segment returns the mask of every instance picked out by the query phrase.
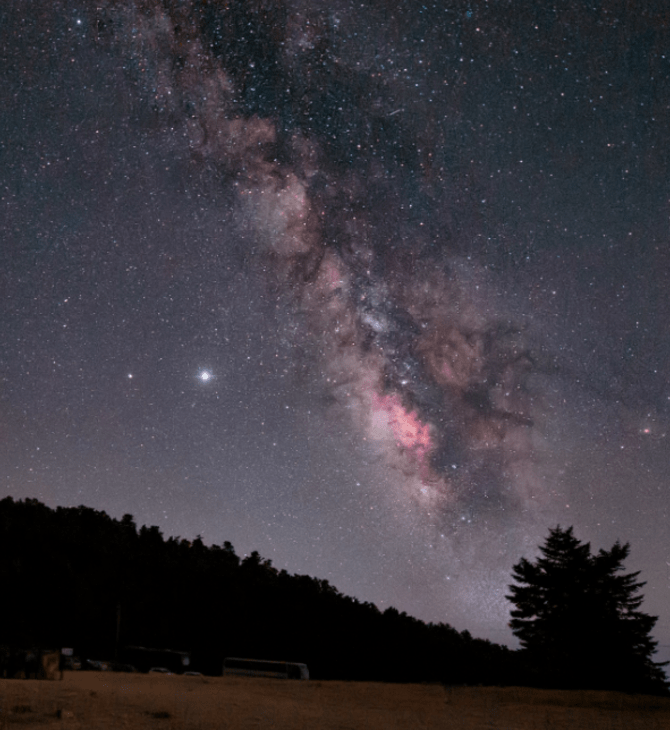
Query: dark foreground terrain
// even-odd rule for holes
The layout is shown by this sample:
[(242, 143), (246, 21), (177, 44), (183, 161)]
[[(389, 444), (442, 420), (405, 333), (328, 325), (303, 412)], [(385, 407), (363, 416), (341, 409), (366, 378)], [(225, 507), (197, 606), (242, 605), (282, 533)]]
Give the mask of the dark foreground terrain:
[(609, 692), (555, 691), (519, 688), (446, 688), (436, 684), (424, 685), (312, 681), (306, 682), (264, 679), (194, 677), (93, 672), (66, 672), (63, 681), (0, 680), (0, 728), (44, 729), (51, 728), (111, 729), (205, 730), (265, 728), (311, 730), (377, 730), (447, 728), (455, 730), (542, 730), (560, 728), (575, 730), (658, 730), (670, 728), (670, 698), (635, 696)]

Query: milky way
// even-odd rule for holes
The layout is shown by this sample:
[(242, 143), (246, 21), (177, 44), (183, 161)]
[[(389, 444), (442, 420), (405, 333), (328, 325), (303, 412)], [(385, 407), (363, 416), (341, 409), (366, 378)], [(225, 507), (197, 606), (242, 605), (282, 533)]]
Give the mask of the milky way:
[[(259, 550), (289, 569), (313, 572), (362, 597), (509, 641), (504, 594), (512, 563), (533, 551), (551, 525), (575, 523), (578, 536), (605, 547), (618, 538), (640, 544), (639, 566), (649, 570), (653, 612), (667, 597), (666, 463), (670, 357), (660, 321), (668, 316), (667, 196), (669, 65), (664, 53), (667, 31), (652, 15), (629, 16), (622, 3), (566, 4), (522, 10), (477, 3), (318, 2), (103, 0), (85, 7), (70, 3), (15, 3), (4, 12), (7, 103), (4, 118), (5, 287), (7, 292), (4, 429), (16, 439), (2, 470), (7, 493), (61, 503), (83, 502), (161, 522), (166, 531), (197, 532)], [(633, 511), (629, 485), (640, 482)]]
[[(424, 231), (437, 204), (453, 205), (439, 188), (442, 169), (429, 170), (434, 151), (419, 149), (414, 129), (405, 129), (390, 88), (395, 72), (384, 72), (384, 61), (342, 59), (334, 33), (341, 22), (334, 8), (212, 3), (201, 9), (148, 3), (123, 12), (108, 9), (108, 23), (125, 42), (147, 102), (186, 133), (194, 157), (202, 165), (214, 165), (235, 191), (236, 212), (249, 229), (260, 265), (267, 267), (269, 285), (288, 290), (319, 355), (316, 368), (327, 373), (328, 393), (352, 416), (352, 423), (399, 471), (413, 500), (439, 521), (463, 505), (471, 511), (498, 515), (507, 508), (520, 509), (540, 488), (519, 480), (518, 471), (531, 455), (527, 432), (533, 425), (531, 399), (526, 382), (535, 365), (518, 323), (487, 301), (487, 282), (465, 256), (457, 257), (447, 231)], [(404, 194), (403, 185), (416, 188), (411, 196)]]

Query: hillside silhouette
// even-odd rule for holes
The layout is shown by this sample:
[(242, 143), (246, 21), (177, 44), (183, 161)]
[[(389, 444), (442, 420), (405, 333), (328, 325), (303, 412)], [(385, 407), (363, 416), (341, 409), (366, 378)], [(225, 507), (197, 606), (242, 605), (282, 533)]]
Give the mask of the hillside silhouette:
[(325, 580), (278, 570), (256, 552), (240, 559), (231, 544), (206, 546), (200, 539), (165, 538), (156, 526), (138, 528), (130, 513), (120, 520), (85, 506), (52, 509), (33, 498), (18, 502), (9, 497), (0, 501), (0, 576), (4, 599), (0, 603), (0, 643), (6, 646), (73, 647), (78, 657), (104, 660), (123, 659), (125, 646), (155, 647), (191, 652), (191, 668), (209, 674), (221, 674), (224, 656), (240, 656), (302, 662), (308, 664), (312, 678), (406, 682), (439, 681), (449, 684), (513, 684), (519, 682), (515, 652), (442, 623), (425, 623), (393, 608), (381, 612), (375, 605), (344, 595)]

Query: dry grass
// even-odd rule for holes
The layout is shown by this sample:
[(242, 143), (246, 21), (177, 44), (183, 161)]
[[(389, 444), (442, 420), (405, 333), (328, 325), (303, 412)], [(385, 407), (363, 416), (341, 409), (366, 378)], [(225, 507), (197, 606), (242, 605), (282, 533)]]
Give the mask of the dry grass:
[(66, 673), (62, 682), (31, 680), (0, 680), (0, 730), (66, 728), (73, 730), (206, 730), (271, 728), (275, 730), (379, 730), (447, 728), (451, 730), (545, 730), (563, 728), (574, 730), (670, 730), (670, 699), (597, 692), (566, 692), (509, 688), (444, 688), (438, 685), (396, 685), (376, 683), (310, 682), (244, 678), (215, 678), (83, 672)]

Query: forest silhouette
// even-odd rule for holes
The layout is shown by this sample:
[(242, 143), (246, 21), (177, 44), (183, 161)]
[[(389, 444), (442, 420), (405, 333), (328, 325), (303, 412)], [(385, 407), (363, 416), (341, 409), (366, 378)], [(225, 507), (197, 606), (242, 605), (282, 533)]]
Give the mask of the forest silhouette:
[[(139, 646), (189, 652), (191, 660), (188, 669), (214, 675), (221, 674), (224, 656), (235, 656), (306, 663), (312, 678), (404, 682), (441, 682), (449, 685), (466, 684), (551, 686), (552, 678), (537, 661), (529, 661), (527, 651), (514, 651), (442, 623), (426, 623), (391, 607), (382, 612), (374, 605), (342, 594), (326, 580), (279, 570), (255, 551), (241, 559), (229, 542), (207, 547), (199, 537), (191, 541), (174, 537), (164, 538), (157, 526), (138, 528), (130, 513), (119, 520), (86, 506), (50, 508), (35, 499), (16, 501), (9, 497), (0, 501), (0, 573), (4, 594), (0, 607), (0, 645), (7, 647), (72, 647), (81, 658), (122, 662), (128, 647)], [(657, 675), (655, 682), (631, 682), (627, 690), (661, 693), (668, 691)], [(591, 680), (587, 675), (582, 682), (587, 689)]]

